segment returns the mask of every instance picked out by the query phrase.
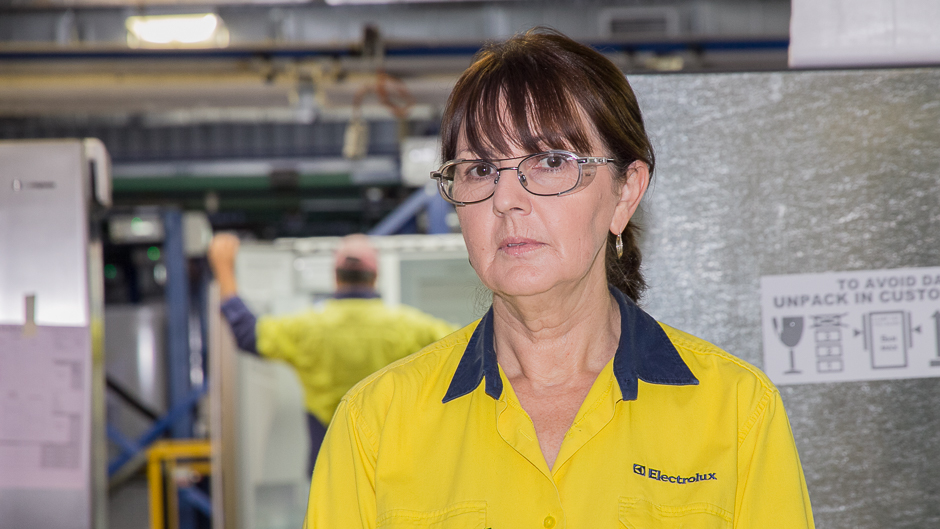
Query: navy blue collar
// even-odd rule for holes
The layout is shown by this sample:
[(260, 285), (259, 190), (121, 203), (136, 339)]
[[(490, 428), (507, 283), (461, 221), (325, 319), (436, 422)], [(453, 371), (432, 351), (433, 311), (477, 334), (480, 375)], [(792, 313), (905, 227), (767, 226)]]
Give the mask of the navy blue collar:
[[(698, 381), (684, 362), (664, 331), (655, 320), (616, 288), (610, 288), (619, 305), (621, 316), (621, 329), (619, 345), (613, 360), (613, 371), (621, 390), (622, 399), (627, 401), (636, 400), (638, 391), (638, 380), (653, 384), (674, 385), (697, 385)], [(473, 332), (443, 400), (445, 403), (470, 393), (485, 379), (485, 393), (495, 399), (500, 397), (503, 389), (497, 363), (493, 337), (493, 311), (492, 306)]]
[(348, 288), (338, 291), (333, 294), (333, 299), (372, 299), (381, 297), (373, 288), (364, 287), (362, 288)]

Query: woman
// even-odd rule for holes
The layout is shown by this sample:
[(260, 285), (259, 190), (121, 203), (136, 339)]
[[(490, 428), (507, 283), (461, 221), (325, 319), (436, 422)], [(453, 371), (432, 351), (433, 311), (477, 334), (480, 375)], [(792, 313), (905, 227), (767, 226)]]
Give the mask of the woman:
[(779, 393), (759, 370), (705, 342), (656, 322), (634, 304), (644, 288), (633, 225), (629, 222), (646, 190), (655, 160), (633, 92), (619, 70), (601, 55), (555, 32), (536, 30), (484, 49), (458, 82), (445, 109), (442, 136), (443, 167), (434, 174), (446, 199), (455, 203), (473, 268), (493, 294), (492, 306), (482, 320), (367, 378), (345, 396), (333, 420), (313, 477), (306, 527), (464, 527), (510, 529), (526, 527), (679, 527), (798, 528), (814, 526), (804, 478)]

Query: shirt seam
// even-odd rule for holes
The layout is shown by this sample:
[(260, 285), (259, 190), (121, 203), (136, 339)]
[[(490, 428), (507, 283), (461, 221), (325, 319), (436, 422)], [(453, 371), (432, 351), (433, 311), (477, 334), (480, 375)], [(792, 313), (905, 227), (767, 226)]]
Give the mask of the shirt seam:
[[(518, 404), (507, 398), (502, 398), (498, 400), (504, 402), (508, 405), (507, 406), (514, 408), (520, 412), (532, 422), (531, 418), (521, 405), (521, 403)], [(516, 400), (518, 400), (518, 396), (516, 396)], [(534, 422), (533, 425), (534, 427)]]
[(612, 387), (615, 380), (610, 380), (603, 394), (596, 399), (589, 409), (585, 411), (581, 418), (572, 423), (573, 427), (582, 423), (595, 411), (602, 406), (605, 399), (609, 396), (612, 391)]
[(620, 508), (620, 514), (623, 515), (629, 510), (629, 507), (638, 503), (645, 503), (662, 515), (672, 517), (681, 516), (692, 513), (705, 513), (717, 516), (728, 522), (732, 522), (733, 518), (732, 513), (719, 505), (706, 501), (696, 502), (680, 505), (660, 504), (641, 497), (619, 496)]
[(756, 367), (725, 351), (711, 344), (704, 348), (699, 344), (680, 336), (669, 337), (674, 344), (679, 344), (685, 349), (697, 354), (715, 356), (722, 358), (751, 373), (765, 391), (774, 388), (765, 378), (765, 377)]
[(697, 354), (715, 356), (726, 360), (750, 373), (759, 384), (763, 393), (744, 423), (740, 427), (738, 433), (738, 446), (741, 446), (766, 409), (770, 400), (777, 390), (754, 366), (706, 342), (707, 348), (680, 335), (675, 337), (669, 336), (670, 340), (676, 345), (680, 345), (686, 350)]
[(458, 515), (470, 513), (485, 513), (486, 507), (486, 502), (482, 500), (467, 500), (455, 503), (443, 508), (430, 511), (423, 511), (408, 509), (397, 508), (386, 511), (377, 516), (377, 524), (381, 525), (391, 519), (406, 519), (413, 522), (426, 521), (436, 518), (445, 518)]
[(766, 391), (739, 431), (738, 438), (738, 446), (741, 446), (766, 409), (774, 392), (772, 391)]
[(362, 415), (361, 410), (358, 405), (353, 401), (345, 399), (349, 410), (350, 417), (354, 424), (354, 427), (367, 435), (370, 446), (374, 455), (378, 453), (378, 436), (366, 423), (362, 421)]

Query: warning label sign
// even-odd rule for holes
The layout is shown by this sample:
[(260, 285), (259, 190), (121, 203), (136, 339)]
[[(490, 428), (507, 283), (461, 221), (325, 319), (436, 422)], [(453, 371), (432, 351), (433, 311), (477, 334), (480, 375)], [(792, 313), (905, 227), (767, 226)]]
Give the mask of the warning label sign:
[(940, 267), (773, 276), (761, 277), (761, 294), (764, 370), (774, 383), (779, 385), (808, 383), (932, 377), (940, 376)]

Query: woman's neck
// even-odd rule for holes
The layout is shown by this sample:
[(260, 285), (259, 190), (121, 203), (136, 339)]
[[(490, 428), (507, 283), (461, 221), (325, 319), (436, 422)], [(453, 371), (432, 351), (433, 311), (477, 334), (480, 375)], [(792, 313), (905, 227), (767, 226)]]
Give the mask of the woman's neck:
[(577, 375), (596, 376), (616, 353), (620, 331), (620, 313), (616, 300), (611, 296), (604, 280), (531, 296), (504, 297), (494, 296), (493, 307), (494, 311), (495, 345), (498, 361), (510, 381), (523, 381), (536, 387), (550, 387), (580, 379)]

